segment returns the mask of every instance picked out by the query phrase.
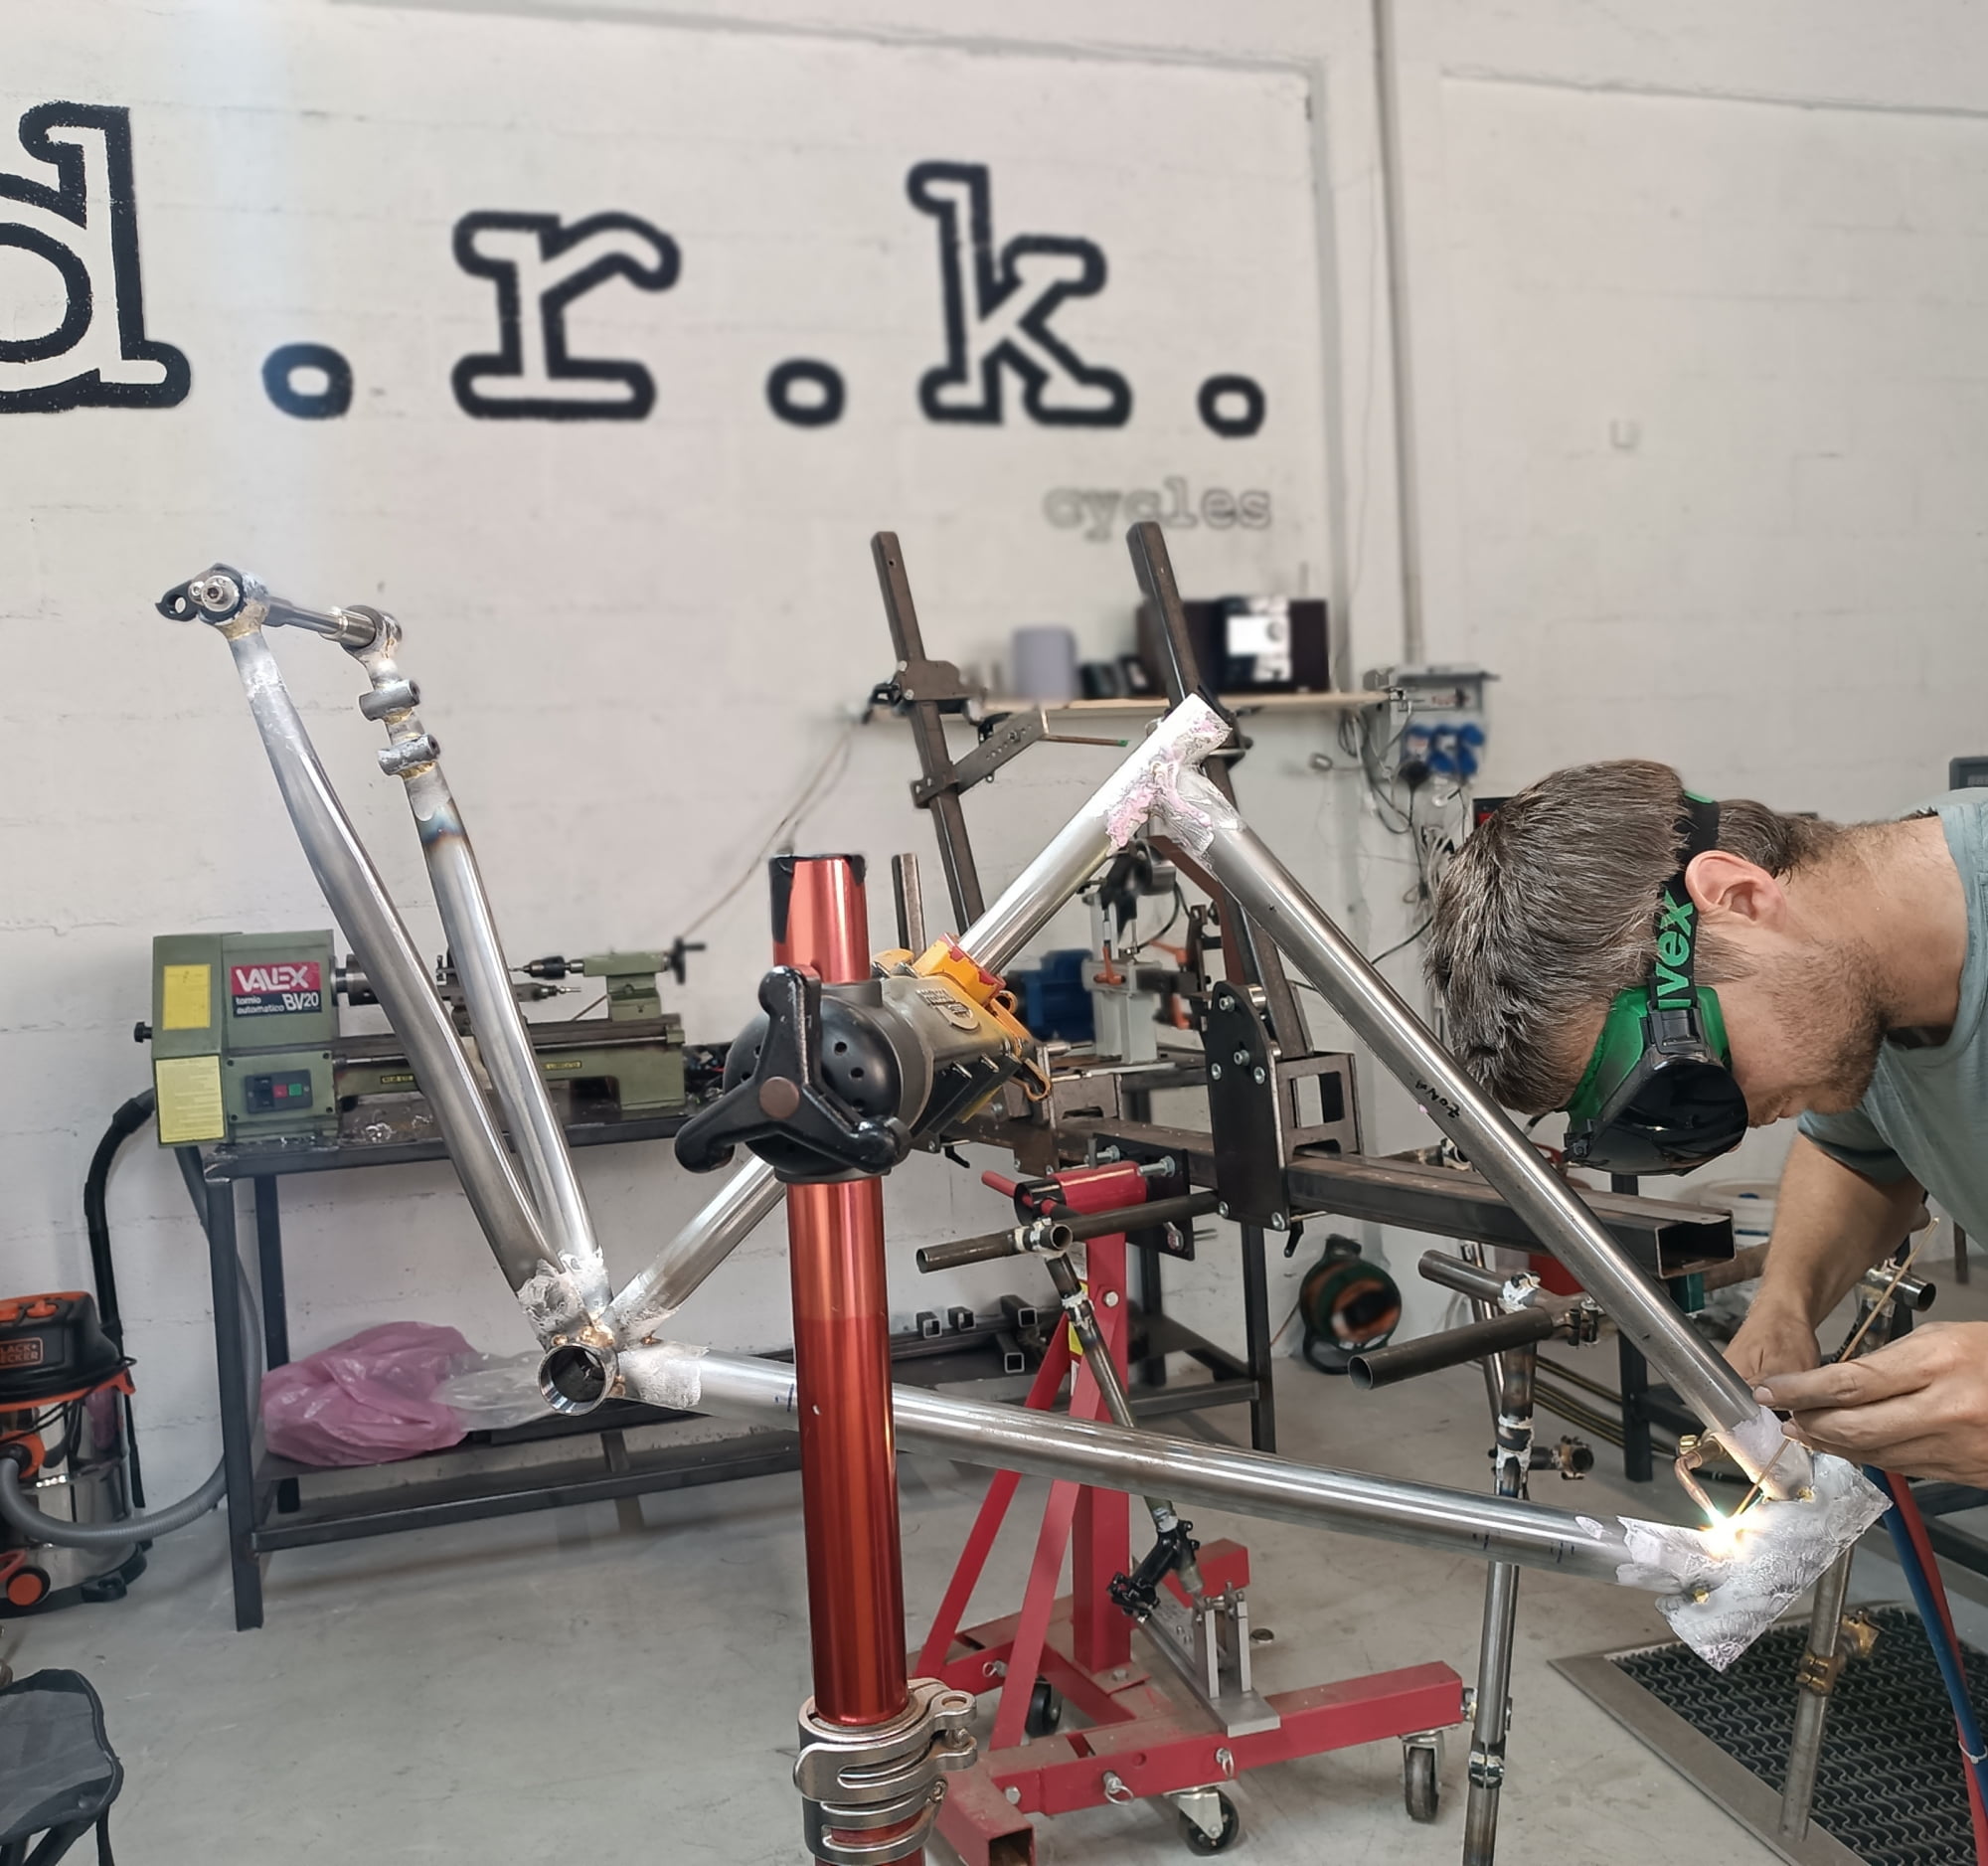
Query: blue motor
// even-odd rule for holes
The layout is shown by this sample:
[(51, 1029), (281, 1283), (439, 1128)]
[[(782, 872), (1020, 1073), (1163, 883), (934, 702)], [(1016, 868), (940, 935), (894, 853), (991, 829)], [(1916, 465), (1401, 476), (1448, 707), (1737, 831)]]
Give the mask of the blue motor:
[(1096, 1039), (1091, 998), (1081, 973), (1089, 954), (1081, 948), (1057, 950), (1044, 955), (1039, 966), (1007, 972), (1007, 984), (1017, 995), (1021, 1017), (1034, 1037), (1087, 1045)]

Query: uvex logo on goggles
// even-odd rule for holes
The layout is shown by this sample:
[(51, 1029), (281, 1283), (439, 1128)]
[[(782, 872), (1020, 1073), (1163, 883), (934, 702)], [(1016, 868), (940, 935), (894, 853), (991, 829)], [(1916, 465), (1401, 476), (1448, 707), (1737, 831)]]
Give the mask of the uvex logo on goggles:
[(1694, 905), (1688, 896), (1680, 903), (1667, 886), (1661, 898), (1651, 995), (1660, 1008), (1689, 1005), (1693, 986), (1691, 973), (1694, 933)]

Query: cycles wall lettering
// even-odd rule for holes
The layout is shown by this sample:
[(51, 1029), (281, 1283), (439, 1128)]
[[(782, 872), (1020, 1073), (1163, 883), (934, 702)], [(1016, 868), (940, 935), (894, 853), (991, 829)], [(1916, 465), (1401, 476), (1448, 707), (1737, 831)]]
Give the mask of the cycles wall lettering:
[(1161, 489), (1137, 488), (1123, 490), (1056, 487), (1043, 496), (1043, 513), (1049, 524), (1061, 530), (1081, 530), (1085, 542), (1116, 542), (1129, 524), (1150, 520), (1181, 530), (1207, 525), (1210, 529), (1268, 529), (1272, 523), (1271, 494), (1265, 489), (1247, 489), (1236, 493), (1222, 486), (1209, 486), (1196, 496), (1184, 476), (1166, 476)]
[(172, 407), (186, 398), (192, 381), (183, 352), (145, 336), (129, 113), (120, 107), (54, 101), (30, 107), (19, 120), (18, 140), (29, 161), (54, 168), (54, 183), (0, 172), (0, 247), (15, 247), (52, 266), (61, 285), (65, 308), (51, 329), (0, 338), (0, 411), (51, 412), (83, 407)]

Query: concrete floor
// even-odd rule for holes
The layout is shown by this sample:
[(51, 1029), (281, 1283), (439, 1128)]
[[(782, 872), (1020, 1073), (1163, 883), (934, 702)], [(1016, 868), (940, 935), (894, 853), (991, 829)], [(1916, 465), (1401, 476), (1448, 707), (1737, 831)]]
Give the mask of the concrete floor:
[[(235, 1633), (214, 1518), (162, 1543), (127, 1602), (13, 1623), (5, 1641), (15, 1670), (74, 1665), (96, 1682), (129, 1777), (119, 1807), (119, 1849), (132, 1866), (192, 1866), (219, 1859), (511, 1861), (634, 1846), (673, 1865), (800, 1861), (797, 1804), (787, 1777), (808, 1664), (796, 1477), (777, 1477), (645, 1499), (646, 1529), (622, 1529), (610, 1505), (284, 1554), (270, 1562), (266, 1627)], [(1772, 1855), (1547, 1668), (1551, 1658), (1666, 1637), (1648, 1597), (1547, 1575), (1527, 1575), (1522, 1596), (1514, 1733), (1501, 1838), (1506, 1859), (1645, 1866), (1754, 1866)], [(1468, 1560), (1196, 1512), (1199, 1533), (1246, 1539), (1254, 1558), (1253, 1617), (1277, 1635), (1257, 1656), (1270, 1691), (1438, 1658), (1473, 1676), (1483, 1570)], [(1243, 1857), (1260, 1863), (1450, 1861), (1460, 1852), (1463, 1744), (1451, 1743), (1439, 1825), (1412, 1826), (1401, 1805), (1399, 1746), (1389, 1743), (1247, 1775), (1234, 1793), (1247, 1826)], [(1478, 1487), (1486, 1479), (1482, 1384), (1467, 1370), (1369, 1398), (1290, 1363), (1278, 1381), (1284, 1448), (1296, 1456)], [(982, 1477), (942, 1461), (907, 1460), (903, 1478), (906, 1564), (914, 1635), (938, 1598), (981, 1492)], [(1134, 1804), (1046, 1824), (1040, 1857), (1145, 1866), (1189, 1857), (1162, 1811)], [(975, 1612), (988, 1618), (1018, 1604), (1027, 1545), (1012, 1534), (998, 1552)], [(1589, 1510), (1662, 1506), (1603, 1474), (1577, 1488), (1549, 1479), (1542, 1494)]]

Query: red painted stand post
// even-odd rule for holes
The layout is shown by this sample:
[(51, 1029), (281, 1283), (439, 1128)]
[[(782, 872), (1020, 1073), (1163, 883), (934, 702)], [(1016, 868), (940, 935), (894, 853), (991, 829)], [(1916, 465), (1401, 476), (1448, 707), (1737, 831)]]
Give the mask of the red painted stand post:
[[(854, 1728), (880, 1724), (905, 1711), (908, 1697), (881, 1179), (789, 1187), (787, 1199), (804, 1522), (815, 1705), (822, 1719)], [(774, 863), (775, 962), (810, 968), (826, 983), (869, 977), (871, 958), (861, 859), (848, 856), (784, 857)]]

